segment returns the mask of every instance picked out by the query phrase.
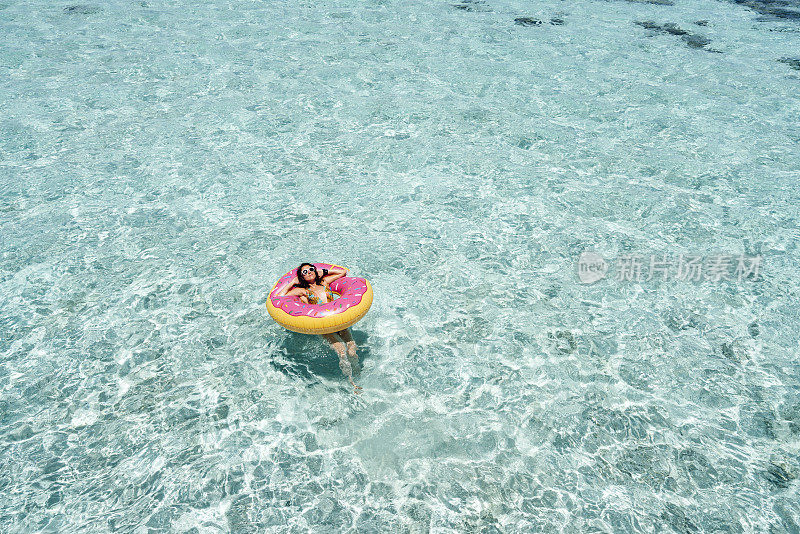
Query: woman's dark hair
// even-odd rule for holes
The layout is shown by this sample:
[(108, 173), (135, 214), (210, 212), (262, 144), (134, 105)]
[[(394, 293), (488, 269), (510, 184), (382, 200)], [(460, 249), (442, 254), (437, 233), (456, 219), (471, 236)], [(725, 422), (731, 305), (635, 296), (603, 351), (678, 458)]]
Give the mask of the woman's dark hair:
[(303, 266), (309, 266), (314, 268), (315, 276), (315, 284), (321, 284), (322, 280), (322, 276), (320, 276), (320, 272), (313, 264), (309, 263), (303, 263), (296, 269), (296, 275), (299, 282), (292, 287), (297, 287), (306, 288), (311, 287), (309, 283), (305, 281), (301, 274)]

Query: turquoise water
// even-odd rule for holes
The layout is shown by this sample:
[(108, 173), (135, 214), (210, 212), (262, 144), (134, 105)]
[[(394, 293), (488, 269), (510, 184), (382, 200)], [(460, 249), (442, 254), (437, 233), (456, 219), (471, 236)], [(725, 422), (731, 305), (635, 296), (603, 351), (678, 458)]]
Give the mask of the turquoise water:
[[(797, 532), (800, 528), (800, 369), (797, 364), (800, 213), (800, 7), (796, 2), (450, 1), (118, 1), (82, 3), (4, 0), (0, 7), (0, 438), (0, 530), (4, 532)], [(352, 333), (360, 346), (362, 395), (354, 396), (331, 349), (318, 338), (283, 331), (265, 312), (266, 293), (279, 275), (303, 261), (340, 263), (372, 283), (376, 301)], [(711, 281), (614, 279), (615, 257), (739, 253), (763, 258), (760, 277)], [(594, 250), (613, 266), (606, 279), (583, 285), (576, 274), (579, 255)]]

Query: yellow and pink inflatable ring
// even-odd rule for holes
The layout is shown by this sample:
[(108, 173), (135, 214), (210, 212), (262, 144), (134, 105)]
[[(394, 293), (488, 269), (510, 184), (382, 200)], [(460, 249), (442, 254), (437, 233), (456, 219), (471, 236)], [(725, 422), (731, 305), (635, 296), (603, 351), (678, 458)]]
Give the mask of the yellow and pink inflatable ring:
[[(269, 314), (278, 324), (291, 331), (307, 334), (325, 334), (339, 331), (349, 327), (361, 319), (368, 312), (373, 300), (373, 291), (368, 281), (362, 278), (344, 276), (330, 283), (330, 289), (339, 296), (332, 302), (325, 304), (305, 304), (297, 296), (275, 296), (296, 277), (296, 270), (293, 269), (281, 277), (270, 291), (266, 304)], [(331, 264), (315, 263), (315, 267), (319, 270), (340, 266)]]

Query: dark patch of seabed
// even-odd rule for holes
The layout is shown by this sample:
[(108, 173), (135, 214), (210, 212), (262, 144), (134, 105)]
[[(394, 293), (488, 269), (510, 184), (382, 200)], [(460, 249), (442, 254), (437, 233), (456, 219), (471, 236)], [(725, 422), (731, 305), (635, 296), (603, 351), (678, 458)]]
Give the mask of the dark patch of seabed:
[(736, 4), (745, 6), (768, 18), (790, 20), (800, 22), (800, 1), (796, 0), (731, 0)]
[(635, 24), (644, 28), (650, 30), (660, 33), (679, 36), (690, 48), (712, 50), (704, 48), (712, 41), (705, 37), (682, 29), (674, 23), (670, 23), (658, 24), (653, 21), (636, 21)]

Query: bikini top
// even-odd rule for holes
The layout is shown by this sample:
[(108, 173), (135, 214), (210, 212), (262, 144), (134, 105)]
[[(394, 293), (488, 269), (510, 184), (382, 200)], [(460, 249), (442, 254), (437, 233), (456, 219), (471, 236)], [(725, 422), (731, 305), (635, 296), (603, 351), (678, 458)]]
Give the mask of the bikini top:
[(327, 299), (326, 302), (320, 302), (321, 300), (317, 295), (312, 292), (307, 287), (307, 297), (310, 304), (323, 304), (334, 301), (334, 296), (332, 290), (326, 285), (325, 287)]

